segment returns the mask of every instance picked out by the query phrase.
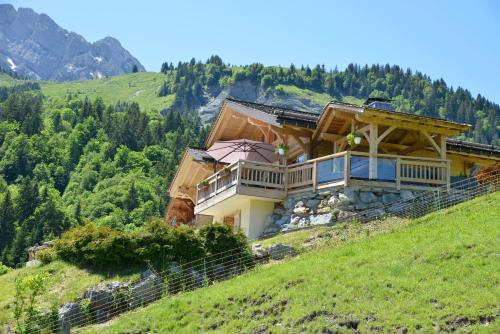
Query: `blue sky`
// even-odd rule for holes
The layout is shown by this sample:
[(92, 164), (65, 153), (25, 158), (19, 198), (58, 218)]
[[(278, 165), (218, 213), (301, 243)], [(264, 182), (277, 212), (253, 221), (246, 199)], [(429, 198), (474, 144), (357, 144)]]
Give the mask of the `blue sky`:
[(9, 2), (18, 7), (29, 7), (49, 15), (62, 27), (80, 34), (91, 42), (107, 36), (114, 36), (151, 71), (158, 71), (163, 61), (187, 61), (193, 57), (204, 60), (215, 53), (231, 64), (246, 64), (258, 62), (268, 65), (324, 64), (328, 68), (338, 67), (342, 69), (351, 62), (361, 64), (385, 63), (396, 64), (426, 73), (434, 79), (443, 78), (449, 85), (466, 87), (474, 94), (479, 93), (500, 104), (500, 1), (320, 1), (280, 1), (276, 0), (226, 1), (147, 1), (84, 0), (80, 1), (52, 0), (18, 0)]

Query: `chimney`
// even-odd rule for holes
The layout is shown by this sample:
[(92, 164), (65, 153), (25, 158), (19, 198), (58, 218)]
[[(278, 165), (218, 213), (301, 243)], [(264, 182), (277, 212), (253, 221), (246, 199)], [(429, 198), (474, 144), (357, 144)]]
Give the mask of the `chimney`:
[(394, 111), (395, 109), (391, 102), (393, 101), (390, 99), (379, 97), (371, 97), (366, 100), (364, 104), (369, 107), (386, 110), (390, 111)]

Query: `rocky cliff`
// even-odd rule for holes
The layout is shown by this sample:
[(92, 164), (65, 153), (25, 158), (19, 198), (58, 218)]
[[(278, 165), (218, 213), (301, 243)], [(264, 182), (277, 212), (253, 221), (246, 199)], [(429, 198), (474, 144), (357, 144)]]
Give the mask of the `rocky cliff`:
[(259, 103), (293, 109), (320, 113), (324, 105), (315, 102), (309, 98), (296, 94), (281, 92), (274, 90), (265, 91), (248, 80), (237, 82), (232, 85), (221, 88), (219, 90), (209, 89), (205, 92), (205, 96), (206, 102), (197, 108), (202, 120), (209, 123), (218, 112), (225, 98), (229, 97), (246, 101)]
[(17, 10), (10, 4), (0, 4), (0, 67), (12, 70), (19, 74), (38, 79), (60, 81), (90, 79), (121, 74), (131, 72), (135, 64), (140, 72), (145, 68), (125, 49), (121, 45), (119, 41), (111, 37), (107, 37), (94, 43), (87, 42), (82, 36), (59, 27), (48, 15), (39, 14), (28, 8), (21, 8)]

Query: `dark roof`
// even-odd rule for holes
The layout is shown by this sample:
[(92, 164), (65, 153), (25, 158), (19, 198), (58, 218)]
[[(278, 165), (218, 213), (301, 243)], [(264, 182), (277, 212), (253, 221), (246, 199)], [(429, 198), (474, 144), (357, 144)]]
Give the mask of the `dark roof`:
[(446, 146), (447, 144), (447, 150), (452, 151), (468, 153), (482, 155), (492, 156), (496, 157), (500, 157), (500, 150), (495, 147), (496, 146), (490, 145), (482, 144), (462, 141), (453, 139), (447, 139)]
[(281, 107), (268, 105), (252, 102), (239, 100), (231, 98), (226, 98), (226, 100), (237, 103), (244, 106), (251, 108), (273, 115), (277, 116), (279, 122), (286, 124), (291, 124), (309, 128), (316, 128), (316, 123), (319, 118), (319, 114), (310, 112), (297, 110)]
[(393, 101), (394, 100), (386, 98), (380, 97), (370, 97), (363, 103), (366, 105), (368, 105), (373, 102), (387, 102), (389, 103)]
[(193, 160), (203, 162), (209, 161), (213, 161), (214, 159), (208, 154), (207, 154), (203, 148), (191, 147), (187, 147), (187, 152), (192, 156)]

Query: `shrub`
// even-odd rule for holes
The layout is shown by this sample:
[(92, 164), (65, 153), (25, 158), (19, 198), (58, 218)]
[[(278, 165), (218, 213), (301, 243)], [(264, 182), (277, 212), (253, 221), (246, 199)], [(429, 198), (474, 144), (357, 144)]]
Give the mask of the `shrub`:
[(172, 247), (173, 259), (178, 262), (183, 263), (190, 262), (204, 257), (206, 253), (203, 247), (203, 242), (195, 232), (194, 230), (187, 226), (184, 225), (176, 228), (172, 228)]
[(57, 256), (55, 251), (53, 249), (49, 248), (38, 251), (36, 254), (36, 258), (41, 261), (44, 265), (48, 264), (52, 262), (56, 259)]
[(202, 258), (205, 254), (202, 241), (192, 229), (186, 226), (181, 226), (177, 228), (173, 228), (167, 225), (161, 220), (156, 220), (146, 225), (143, 231), (137, 233), (136, 238), (137, 248), (136, 253), (139, 258), (143, 259), (150, 265), (160, 270), (164, 269), (173, 261), (180, 263), (187, 263)]
[(210, 224), (202, 227), (199, 232), (200, 237), (207, 255), (216, 255), (220, 253), (231, 251), (238, 253), (243, 253), (249, 251), (249, 247), (246, 236), (241, 231), (233, 232), (231, 226), (220, 224)]
[(21, 277), (19, 275), (15, 280), (15, 293), (14, 312), (17, 328), (16, 333), (39, 333), (40, 326), (43, 326), (43, 318), (40, 311), (36, 306), (38, 297), (46, 290), (47, 282), (49, 277), (48, 273), (37, 273), (39, 274)]
[(86, 225), (74, 228), (64, 233), (61, 237), (55, 244), (55, 250), (62, 259), (75, 263), (86, 264), (98, 267), (109, 266), (127, 266), (139, 262), (134, 251), (134, 240), (131, 234), (115, 230), (105, 226), (97, 227), (91, 223)]
[(12, 269), (10, 268), (9, 267), (5, 265), (0, 262), (0, 276), (7, 273)]
[(167, 225), (159, 219), (148, 223), (142, 230), (131, 232), (125, 232), (112, 229), (106, 226), (97, 226), (90, 224), (74, 228), (66, 232), (55, 243), (54, 249), (55, 255), (48, 252), (44, 254), (49, 262), (57, 255), (62, 259), (70, 262), (98, 267), (108, 266), (119, 267), (134, 265), (148, 265), (162, 271), (168, 268), (172, 262), (176, 262), (184, 267), (195, 265), (190, 263), (209, 255), (216, 257), (221, 253), (228, 251), (236, 258), (251, 254), (246, 237), (240, 232), (234, 233), (230, 227), (218, 224), (204, 226), (198, 233), (187, 226), (182, 226), (175, 228)]
[(233, 232), (232, 227), (227, 225), (219, 224), (212, 224), (204, 226), (200, 229), (199, 234), (202, 240), (205, 251), (208, 255), (213, 257), (212, 264), (218, 263), (223, 264), (228, 264), (232, 266), (238, 265), (242, 270), (244, 267), (254, 267), (253, 258), (251, 254), (251, 250), (246, 237), (241, 231)]
[(142, 259), (149, 265), (159, 270), (163, 270), (173, 261), (172, 246), (170, 241), (171, 235), (171, 228), (158, 219), (147, 224), (142, 231), (136, 233), (136, 248), (135, 252), (138, 258)]

